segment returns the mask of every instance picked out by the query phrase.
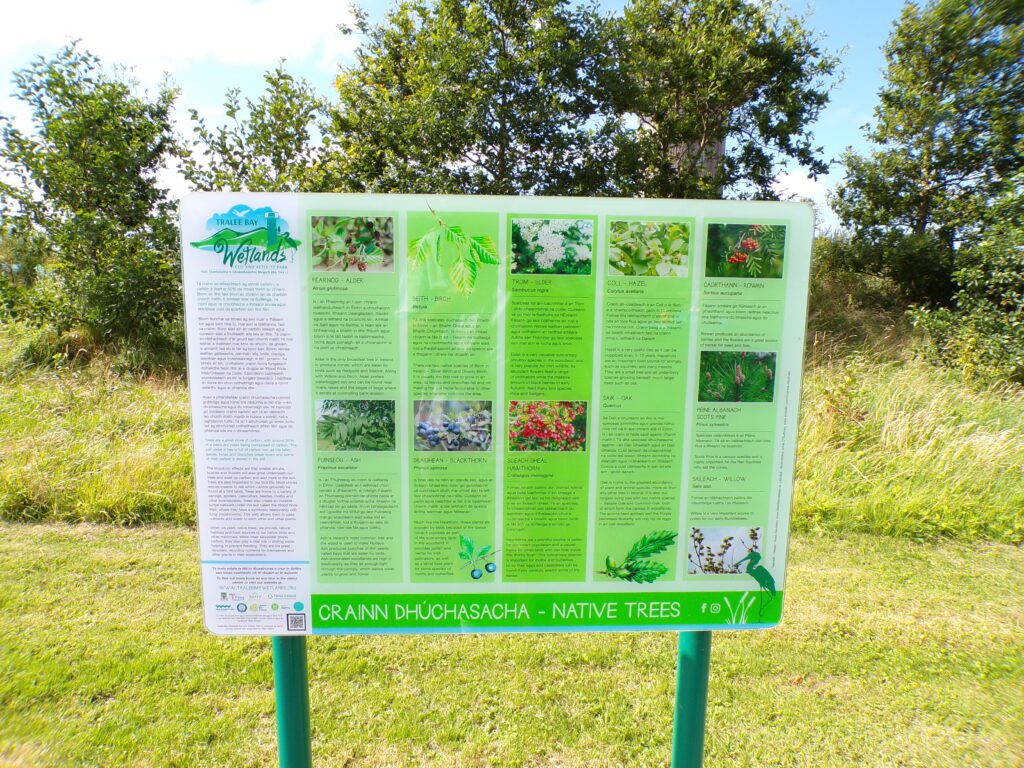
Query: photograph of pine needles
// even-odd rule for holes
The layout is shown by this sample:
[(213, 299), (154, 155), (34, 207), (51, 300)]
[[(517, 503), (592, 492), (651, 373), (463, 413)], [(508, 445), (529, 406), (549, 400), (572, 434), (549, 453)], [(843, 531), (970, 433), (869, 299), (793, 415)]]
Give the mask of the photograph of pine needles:
[(760, 352), (704, 351), (701, 355), (698, 400), (702, 402), (772, 402), (774, 398), (774, 388), (776, 361), (776, 353)]
[(785, 249), (786, 230), (785, 226), (754, 224), (708, 224), (705, 275), (711, 278), (781, 278), (783, 274), (783, 264)]

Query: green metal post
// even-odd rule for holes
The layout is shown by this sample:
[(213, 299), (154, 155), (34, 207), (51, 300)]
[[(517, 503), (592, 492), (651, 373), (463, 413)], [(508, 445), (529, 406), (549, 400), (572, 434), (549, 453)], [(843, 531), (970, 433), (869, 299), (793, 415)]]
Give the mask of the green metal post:
[(701, 768), (703, 758), (711, 643), (711, 631), (680, 632), (678, 647), (678, 658), (671, 768)]
[(281, 768), (312, 768), (307, 661), (307, 645), (305, 636), (275, 636), (272, 640), (279, 755)]

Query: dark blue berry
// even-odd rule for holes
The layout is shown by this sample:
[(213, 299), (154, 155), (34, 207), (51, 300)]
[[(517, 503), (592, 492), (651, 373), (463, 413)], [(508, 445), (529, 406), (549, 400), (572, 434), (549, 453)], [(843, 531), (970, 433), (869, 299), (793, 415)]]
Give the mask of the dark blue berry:
[(471, 577), (476, 580), (480, 579), (483, 575), (483, 571), (478, 568), (474, 568), (471, 572)]
[(494, 573), (496, 570), (496, 564), (492, 562), (488, 562), (485, 567), (486, 571), (489, 573)]

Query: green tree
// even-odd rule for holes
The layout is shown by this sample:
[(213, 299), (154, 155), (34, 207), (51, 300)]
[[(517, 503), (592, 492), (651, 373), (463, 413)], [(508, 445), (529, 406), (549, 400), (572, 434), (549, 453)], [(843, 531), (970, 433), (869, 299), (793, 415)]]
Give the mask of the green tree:
[(958, 287), (950, 308), (919, 309), (912, 313), (915, 323), (929, 332), (932, 343), (931, 348), (939, 362), (962, 370), (966, 377), (988, 381), (1001, 379), (1024, 384), (1024, 174), (1019, 174), (1005, 195), (996, 201), (987, 215), (988, 225), (978, 241), (965, 246), (958, 255), (958, 268), (953, 277)]
[(183, 174), (195, 188), (202, 190), (296, 191), (331, 191), (323, 161), (329, 148), (322, 139), (322, 129), (326, 114), (324, 100), (310, 84), (287, 73), (282, 62), (272, 71), (265, 73), (266, 90), (257, 100), (242, 98), (238, 88), (228, 90), (223, 107), (228, 123), (211, 128), (195, 109), (190, 110), (195, 138), (184, 157)]
[(30, 110), (31, 130), (21, 131), (9, 117), (0, 116), (0, 216), (6, 232), (29, 244), (36, 259), (39, 247), (45, 251), (46, 295), (38, 304), (42, 316), (62, 329), (80, 324), (101, 340), (150, 335), (180, 313), (177, 237), (165, 191), (157, 184), (156, 175), (175, 150), (169, 115), (177, 92), (165, 84), (153, 100), (140, 93), (131, 81), (104, 73), (97, 58), (71, 44), (49, 59), (41, 57), (15, 74), (16, 95)]
[(793, 159), (815, 174), (826, 170), (808, 130), (827, 100), (826, 81), (838, 61), (822, 52), (799, 20), (783, 18), (753, 0), (634, 0), (620, 17), (600, 16), (594, 4), (573, 6), (566, 0), (402, 0), (379, 26), (360, 25), (367, 37), (354, 66), (345, 69), (337, 80), (339, 100), (331, 131), (342, 142), (342, 183), (354, 189), (497, 193), (612, 194), (719, 197), (726, 189), (743, 189), (768, 198), (780, 160)]
[(949, 300), (954, 290), (959, 249), (983, 237), (990, 202), (1005, 193), (1008, 181), (1023, 166), (1022, 119), (1024, 112), (1024, 56), (1021, 5), (1010, 0), (934, 0), (925, 6), (907, 3), (884, 49), (888, 65), (874, 124), (866, 136), (879, 147), (865, 156), (848, 151), (844, 158), (847, 173), (831, 203), (844, 224), (854, 230), (862, 270), (893, 276), (912, 301), (941, 304)]
[(331, 131), (342, 145), (338, 173), (343, 185), (354, 190), (498, 193), (570, 193), (600, 186), (588, 177), (597, 170), (594, 150), (603, 129), (597, 98), (599, 65), (603, 56), (602, 29), (594, 7), (571, 8), (565, 0), (401, 0), (379, 25), (358, 24), (367, 41), (358, 50), (356, 64), (343, 70), (336, 81), (339, 99)]
[(604, 76), (614, 111), (621, 121), (628, 117), (637, 127), (617, 135), (618, 188), (621, 193), (673, 197), (717, 198), (727, 191), (774, 199), (772, 187), (781, 163), (792, 159), (814, 176), (828, 170), (819, 147), (814, 146), (810, 128), (828, 101), (829, 82), (837, 69), (839, 59), (824, 52), (800, 19), (781, 17), (769, 4), (744, 0), (633, 0), (611, 24), (612, 66)]
[(32, 314), (33, 289), (40, 277), (47, 257), (46, 239), (38, 232), (23, 225), (20, 227), (8, 225), (0, 229), (0, 319), (25, 317)]

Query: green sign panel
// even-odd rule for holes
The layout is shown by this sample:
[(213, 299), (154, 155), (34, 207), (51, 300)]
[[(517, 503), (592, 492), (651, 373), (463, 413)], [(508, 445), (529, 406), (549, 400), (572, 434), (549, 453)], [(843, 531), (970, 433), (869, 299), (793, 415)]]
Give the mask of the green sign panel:
[(760, 628), (778, 623), (782, 609), (813, 222), (810, 206), (791, 203), (517, 197), (197, 193), (182, 203), (183, 262), (205, 620), (211, 631), (224, 634), (291, 634)]

